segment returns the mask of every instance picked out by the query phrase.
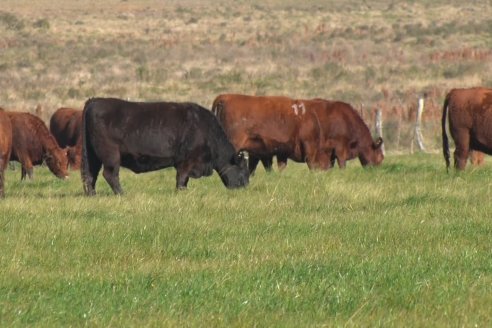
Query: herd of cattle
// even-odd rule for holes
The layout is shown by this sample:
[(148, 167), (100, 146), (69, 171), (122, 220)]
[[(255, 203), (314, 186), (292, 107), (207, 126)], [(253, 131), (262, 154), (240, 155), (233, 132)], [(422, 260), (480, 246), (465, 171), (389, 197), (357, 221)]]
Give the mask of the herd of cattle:
[[(347, 160), (358, 158), (363, 166), (380, 164), (383, 160), (382, 139), (373, 140), (368, 127), (353, 107), (344, 102), (319, 99), (294, 99), (283, 97), (224, 94), (215, 98), (211, 111), (193, 103), (157, 102), (132, 102), (111, 98), (91, 98), (86, 102), (83, 110), (60, 108), (51, 116), (49, 129), (41, 119), (29, 113), (11, 112), (0, 109), (0, 195), (4, 197), (4, 171), (10, 160), (22, 163), (21, 179), (32, 178), (33, 166), (45, 162), (52, 173), (59, 178), (68, 178), (68, 168), (75, 170), (80, 169), (85, 193), (93, 196), (99, 171), (103, 168), (103, 176), (116, 194), (122, 193), (119, 177), (120, 166), (138, 173), (152, 171), (167, 167), (176, 167), (176, 189), (186, 188), (189, 179), (212, 175), (215, 169), (226, 188), (246, 187), (260, 160), (268, 171), (276, 155), (279, 169), (285, 168), (288, 159), (306, 163), (310, 169), (327, 170), (337, 163), (340, 168), (345, 167)], [(452, 89), (447, 95), (443, 106), (442, 127), (443, 149), (446, 166), (451, 164), (446, 124), (449, 115), (449, 129), (456, 146), (454, 157), (456, 169), (464, 169), (470, 154), (492, 154), (492, 88)], [(248, 152), (248, 162), (243, 154)]]

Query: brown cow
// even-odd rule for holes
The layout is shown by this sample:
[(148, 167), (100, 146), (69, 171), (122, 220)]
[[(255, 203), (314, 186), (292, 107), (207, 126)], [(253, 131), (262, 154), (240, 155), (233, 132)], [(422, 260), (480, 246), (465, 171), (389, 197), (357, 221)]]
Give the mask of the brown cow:
[(443, 152), (447, 169), (450, 167), (450, 157), (449, 144), (446, 129), (446, 117), (449, 112), (449, 129), (456, 146), (454, 154), (454, 166), (459, 170), (463, 170), (469, 157), (470, 150), (476, 150), (488, 154), (492, 154), (492, 89), (477, 87), (478, 88), (460, 89), (452, 89), (446, 96), (443, 106), (442, 124)]
[(68, 168), (67, 151), (60, 148), (43, 121), (38, 117), (29, 113), (19, 112), (6, 112), (10, 119), (12, 124), (12, 154), (11, 159), (20, 162), (22, 166), (21, 180), (25, 178), (26, 174), (32, 179), (33, 169), (33, 165), (39, 165), (45, 160), (48, 167), (53, 174), (60, 178), (68, 178)]
[[(347, 160), (358, 157), (362, 165), (379, 165), (384, 159), (381, 146), (383, 141), (380, 137), (373, 142), (369, 129), (360, 116), (349, 104), (337, 101), (329, 101), (321, 99), (313, 99), (311, 100), (296, 100), (296, 105), (292, 109), (293, 113), (305, 110), (314, 111), (318, 120), (320, 128), (320, 139), (317, 167), (321, 169), (327, 169), (333, 166), (335, 160), (338, 160), (339, 167), (344, 168)], [(277, 155), (277, 162), (280, 170), (286, 166), (288, 155), (273, 151), (260, 153), (244, 148), (250, 151), (249, 161), (251, 174), (253, 173), (260, 159), (268, 172), (271, 168), (273, 155)], [(274, 117), (267, 117), (251, 112), (250, 116), (258, 120), (256, 125), (249, 130), (255, 132), (261, 124), (267, 120), (275, 120), (269, 124), (272, 130), (280, 121)], [(246, 129), (244, 125), (244, 117), (236, 116), (235, 121), (225, 122), (237, 130)], [(272, 110), (273, 106), (257, 106), (251, 110), (267, 112)], [(248, 107), (243, 103), (240, 113), (248, 111)], [(221, 112), (214, 101), (213, 112)], [(228, 102), (230, 107), (234, 104), (229, 98)], [(236, 95), (229, 95), (228, 97), (239, 97)], [(232, 141), (235, 146), (239, 142)], [(219, 117), (219, 122), (225, 119)]]
[(50, 123), (50, 130), (61, 148), (68, 147), (68, 160), (72, 170), (79, 170), (82, 156), (82, 110), (80, 110), (69, 108), (60, 108), (51, 116)]
[[(329, 159), (323, 158), (319, 152), (320, 128), (316, 114), (301, 101), (286, 97), (274, 96), (252, 96), (233, 94), (220, 95), (214, 100), (212, 110), (217, 117), (231, 142), (237, 151), (246, 150), (251, 158), (260, 159), (271, 159), (272, 155), (284, 159), (289, 158), (297, 162), (306, 162), (309, 168), (323, 168), (328, 165)], [(254, 166), (250, 166), (250, 172), (254, 171)]]
[(3, 198), (5, 194), (4, 189), (4, 172), (9, 162), (12, 146), (12, 127), (11, 122), (4, 110), (0, 108), (0, 197)]
[(362, 166), (371, 165), (380, 165), (384, 158), (381, 145), (382, 146), (383, 141), (380, 137), (374, 142), (369, 129), (355, 109), (350, 105), (344, 102), (338, 101), (331, 101), (320, 99), (314, 99), (305, 103), (314, 108), (319, 120), (322, 133), (321, 149), (327, 154), (331, 153), (332, 165), (335, 157), (340, 168), (344, 168), (347, 160), (358, 158)]

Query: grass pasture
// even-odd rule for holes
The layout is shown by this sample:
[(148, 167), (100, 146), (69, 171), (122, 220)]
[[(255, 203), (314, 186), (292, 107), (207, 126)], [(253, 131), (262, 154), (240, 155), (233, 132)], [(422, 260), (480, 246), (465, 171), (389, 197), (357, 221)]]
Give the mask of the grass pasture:
[(327, 173), (309, 172), (305, 165), (290, 163), (284, 172), (267, 174), (260, 168), (247, 189), (232, 191), (225, 189), (217, 176), (190, 181), (188, 191), (174, 191), (175, 170), (166, 170), (140, 175), (123, 170), (121, 178), (126, 195), (114, 197), (105, 181), (98, 180), (96, 197), (83, 197), (79, 175), (73, 172), (69, 181), (56, 180), (45, 168), (35, 169), (35, 182), (18, 182), (20, 171), (7, 171), (7, 197), (0, 205), (0, 326), (40, 325), (141, 326), (398, 326), (489, 326), (492, 321), (492, 278), (491, 169), (491, 163), (482, 168), (447, 174), (440, 155), (389, 155), (382, 167), (364, 170), (354, 161), (344, 171), (336, 169)]

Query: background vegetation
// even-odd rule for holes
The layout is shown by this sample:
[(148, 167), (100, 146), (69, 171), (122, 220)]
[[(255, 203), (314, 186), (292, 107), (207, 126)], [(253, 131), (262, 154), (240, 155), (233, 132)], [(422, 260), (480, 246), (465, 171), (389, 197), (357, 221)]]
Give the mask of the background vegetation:
[(492, 7), (489, 1), (341, 1), (211, 1), (207, 0), (165, 1), (52, 1), (2, 0), (0, 15), (0, 106), (18, 110), (37, 111), (46, 121), (59, 106), (81, 107), (89, 96), (111, 96), (135, 100), (170, 100), (193, 101), (209, 107), (217, 94), (228, 92), (263, 95), (281, 94), (299, 98), (322, 97), (347, 101), (360, 110), (368, 124), (373, 126), (374, 108), (381, 108), (384, 113), (386, 148), (390, 150), (409, 150), (417, 98), (424, 93), (428, 95), (423, 130), (427, 148), (438, 149), (440, 141), (439, 119), (444, 95), (451, 88), (484, 85), (492, 86)]
[(344, 100), (354, 105), (372, 128), (375, 108), (382, 108), (386, 148), (391, 151), (380, 168), (364, 170), (353, 160), (345, 171), (309, 172), (305, 165), (290, 163), (285, 172), (267, 174), (260, 168), (246, 190), (226, 191), (217, 176), (191, 181), (188, 191), (175, 192), (174, 169), (139, 175), (122, 170), (121, 179), (126, 195), (115, 198), (103, 178), (97, 183), (98, 196), (84, 198), (79, 173), (73, 172), (69, 181), (58, 180), (44, 167), (36, 168), (34, 182), (20, 182), (20, 169), (6, 172), (6, 199), (0, 202), (0, 326), (309, 326), (490, 326), (492, 322), (492, 244), (491, 166), (446, 174), (441, 154), (397, 155), (410, 149), (417, 96), (427, 93), (423, 130), (427, 148), (439, 149), (441, 104), (449, 88), (492, 84), (492, 7), (488, 1), (303, 1), (284, 0), (246, 1), (185, 0), (181, 1), (96, 1), (0, 0), (0, 106), (10, 109), (35, 112), (47, 121), (58, 106), (81, 108), (89, 96), (111, 96), (135, 100), (190, 100), (209, 107), (217, 94), (227, 92), (266, 95), (280, 94), (301, 98), (321, 97)]

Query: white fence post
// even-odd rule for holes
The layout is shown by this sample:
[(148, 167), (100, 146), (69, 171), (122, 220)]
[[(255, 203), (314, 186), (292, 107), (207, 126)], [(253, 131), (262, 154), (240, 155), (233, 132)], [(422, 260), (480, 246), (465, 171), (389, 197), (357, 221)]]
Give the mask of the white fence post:
[[(377, 108), (376, 113), (375, 126), (376, 132), (379, 136), (379, 137), (383, 138), (382, 125), (382, 110), (379, 108)], [(385, 153), (384, 142), (381, 146), (381, 149), (384, 156)]]
[(415, 130), (414, 134), (419, 150), (425, 152), (425, 148), (421, 131), (421, 124), (422, 116), (424, 109), (424, 97), (426, 96), (420, 96), (418, 102), (418, 106), (416, 118)]

